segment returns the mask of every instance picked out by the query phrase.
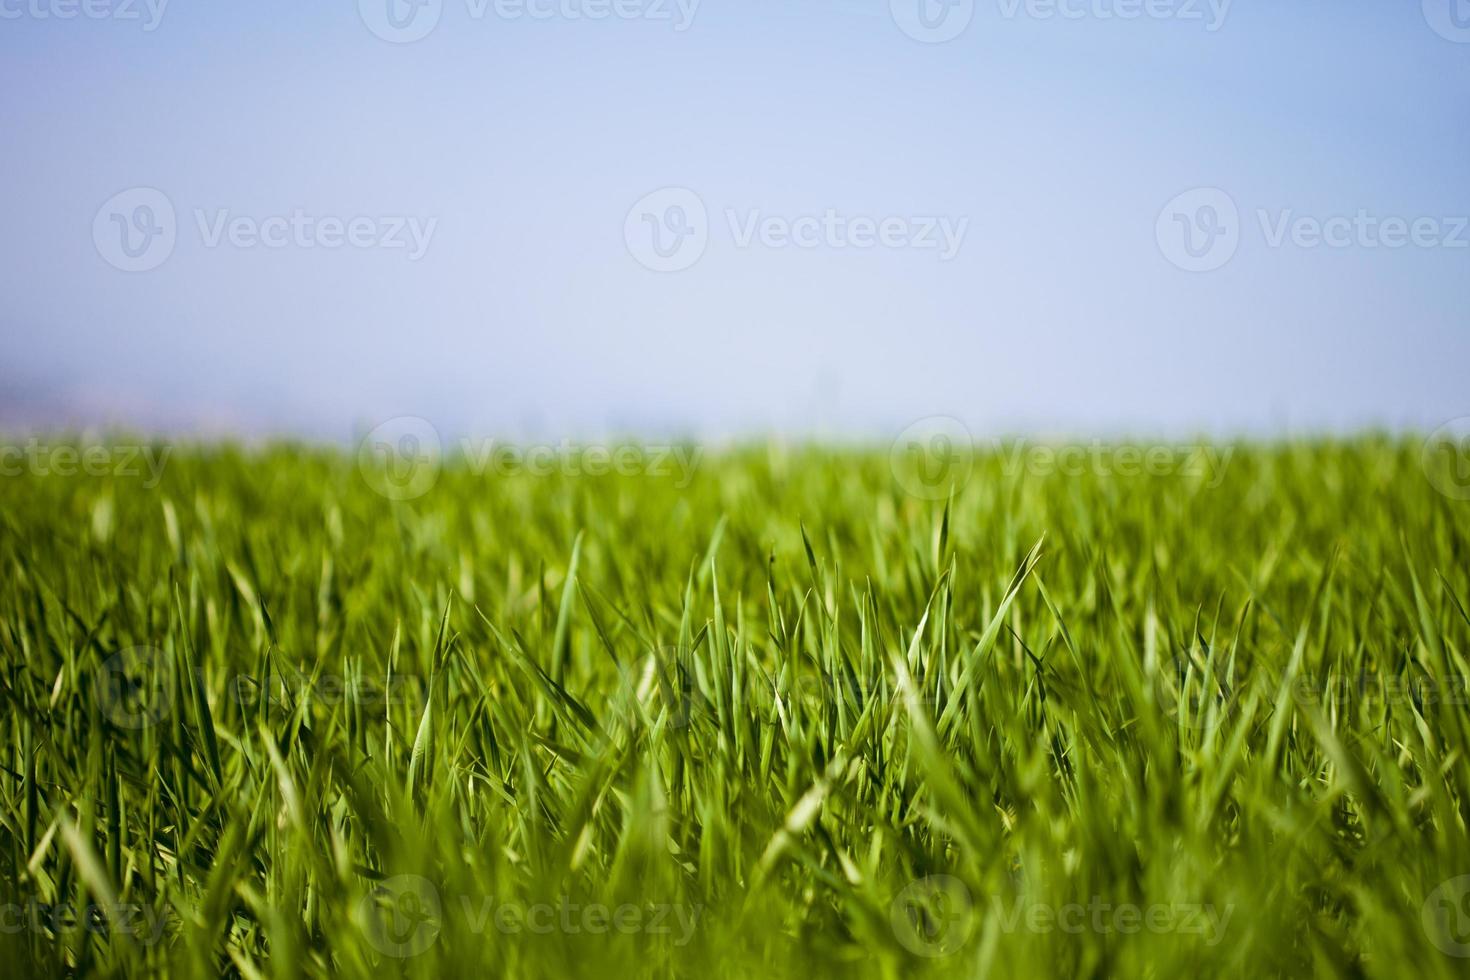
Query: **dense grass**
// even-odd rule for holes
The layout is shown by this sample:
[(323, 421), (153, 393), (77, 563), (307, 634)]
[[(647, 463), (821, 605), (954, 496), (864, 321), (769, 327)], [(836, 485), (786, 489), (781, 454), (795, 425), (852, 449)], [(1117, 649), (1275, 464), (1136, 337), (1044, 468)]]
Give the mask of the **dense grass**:
[(1113, 456), (1068, 475), (1004, 451), (981, 455), (950, 501), (907, 493), (887, 454), (775, 448), (706, 454), (689, 483), (662, 476), (494, 475), (454, 461), (413, 500), (387, 501), (353, 455), (295, 447), (175, 449), (155, 487), (136, 477), (24, 473), (0, 479), (0, 701), (7, 739), (0, 784), (0, 951), (11, 975), (668, 977), (963, 976), (1456, 976), (1470, 967), (1469, 838), (1470, 504), (1437, 491), (1412, 440), (1238, 446), (1219, 473), (1120, 471)]

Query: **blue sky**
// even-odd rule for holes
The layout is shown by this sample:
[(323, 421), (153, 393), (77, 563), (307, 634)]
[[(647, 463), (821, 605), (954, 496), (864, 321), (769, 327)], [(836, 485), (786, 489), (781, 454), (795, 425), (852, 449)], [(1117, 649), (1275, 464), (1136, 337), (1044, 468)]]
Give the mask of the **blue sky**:
[[(596, 0), (502, 0), (428, 0), (433, 29), (411, 44), (381, 39), (388, 1), (208, 3), (87, 0), (93, 16), (60, 17), (83, 0), (0, 0), (0, 204), (11, 225), (0, 239), (0, 425), (72, 422), (339, 438), (391, 416), (422, 415), (446, 430), (567, 435), (634, 433), (877, 435), (937, 413), (961, 418), (975, 432), (1280, 433), (1378, 426), (1428, 428), (1470, 412), (1470, 230), (1470, 3), (1453, 0), (1240, 0), (1213, 8), (1204, 0), (995, 0), (928, 6), (929, 22), (964, 31), (937, 44), (904, 33), (919, 23), (908, 0), (806, 2), (626, 0), (600, 20)], [(697, 222), (700, 250), (657, 272), (641, 234), (686, 227)], [(158, 193), (174, 211), (165, 255), (156, 206)], [(127, 272), (124, 231), (150, 268)], [(956, 248), (930, 247), (942, 227), (963, 231)], [(403, 24), (416, 9), (392, 0)]]

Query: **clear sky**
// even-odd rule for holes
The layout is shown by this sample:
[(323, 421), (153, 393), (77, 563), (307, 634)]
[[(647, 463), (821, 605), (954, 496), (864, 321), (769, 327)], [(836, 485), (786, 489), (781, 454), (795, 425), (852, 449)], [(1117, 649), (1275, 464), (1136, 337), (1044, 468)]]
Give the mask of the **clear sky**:
[(148, 427), (340, 437), (394, 415), (424, 416), (446, 429), (498, 433), (882, 434), (934, 413), (957, 416), (978, 432), (1274, 433), (1376, 426), (1432, 428), (1470, 408), (1470, 4), (1459, 0), (1150, 0), (640, 0), (250, 0), (0, 0), (0, 339), (0, 425), (117, 421)]

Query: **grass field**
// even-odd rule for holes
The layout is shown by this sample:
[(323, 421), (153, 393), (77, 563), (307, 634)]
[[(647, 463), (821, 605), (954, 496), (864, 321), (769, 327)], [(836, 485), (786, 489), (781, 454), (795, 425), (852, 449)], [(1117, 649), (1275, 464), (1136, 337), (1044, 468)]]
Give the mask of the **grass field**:
[(0, 702), (7, 743), (0, 775), (0, 948), (8, 976), (469, 977), (971, 977), (1462, 976), (1470, 969), (1470, 500), (1418, 439), (1365, 436), (1354, 440), (1163, 449), (1010, 447), (935, 460), (902, 440), (894, 452), (772, 446), (688, 454), (660, 469), (649, 452), (476, 466), (456, 455), (421, 479), (392, 458), (308, 448), (177, 447), (127, 472), (117, 446), (66, 476), (53, 447), (0, 481)]

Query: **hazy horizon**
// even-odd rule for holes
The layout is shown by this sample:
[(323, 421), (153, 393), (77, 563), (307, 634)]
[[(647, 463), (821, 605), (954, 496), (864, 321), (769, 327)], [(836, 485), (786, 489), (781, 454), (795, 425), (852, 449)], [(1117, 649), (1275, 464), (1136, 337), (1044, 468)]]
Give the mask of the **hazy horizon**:
[(153, 2), (62, 19), (62, 0), (0, 4), (0, 106), (10, 231), (0, 239), (1, 430), (112, 425), (147, 431), (345, 441), (388, 418), (422, 416), (445, 433), (516, 437), (881, 438), (927, 416), (955, 416), (975, 434), (1173, 435), (1178, 437), (1427, 430), (1469, 413), (1470, 35), (1448, 0), (1406, 4), (1081, 0), (829, 0), (800, 6), (659, 0), (358, 1), (303, 7), (271, 0), (243, 8)]

